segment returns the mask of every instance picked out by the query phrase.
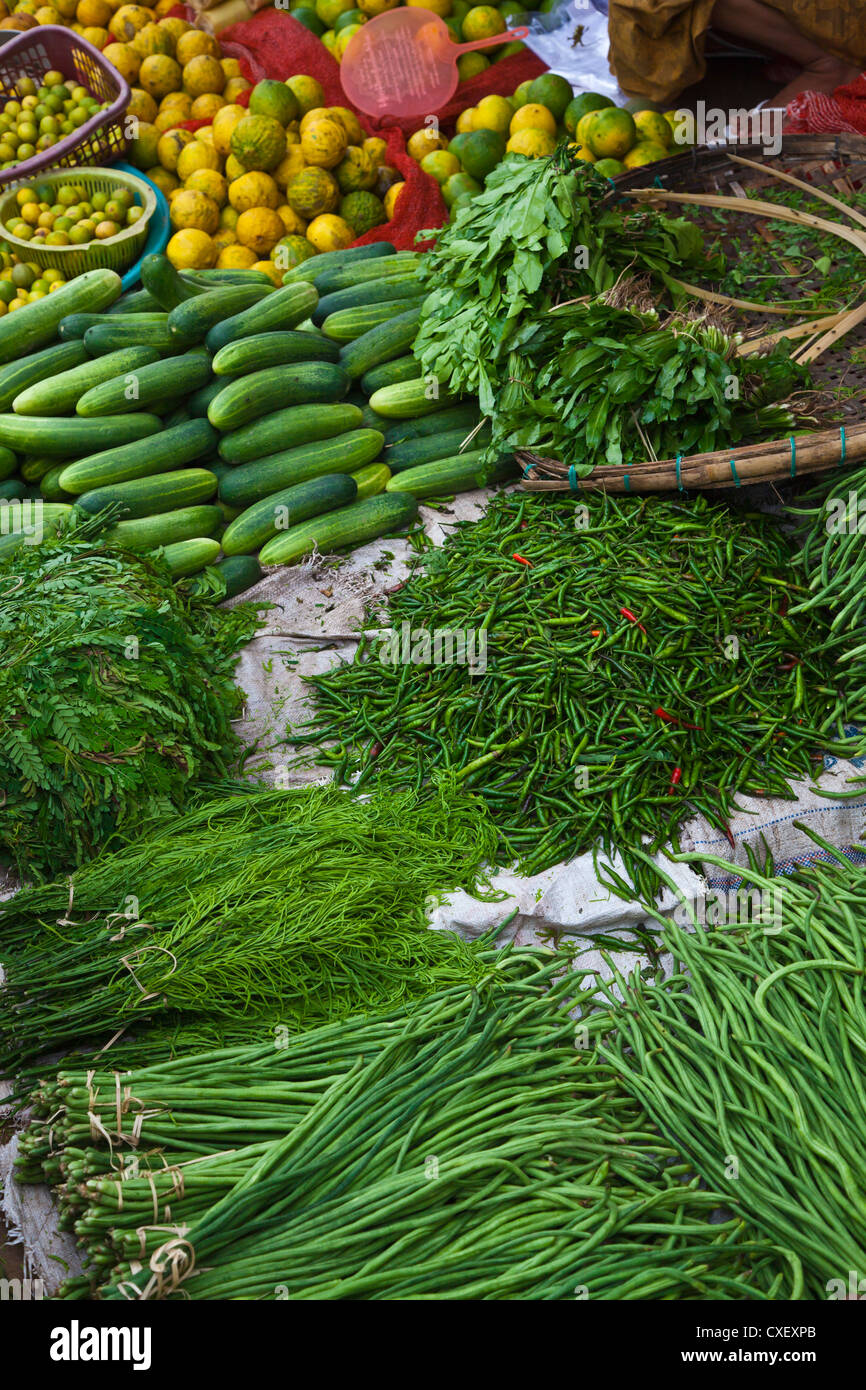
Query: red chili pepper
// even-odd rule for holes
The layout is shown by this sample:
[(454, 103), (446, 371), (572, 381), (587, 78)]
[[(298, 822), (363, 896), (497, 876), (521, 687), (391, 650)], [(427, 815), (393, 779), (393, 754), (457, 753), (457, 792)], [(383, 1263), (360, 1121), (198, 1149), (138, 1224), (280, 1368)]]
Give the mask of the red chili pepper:
[(528, 567), (532, 567), (532, 562), (519, 554), (515, 552), (512, 557), (516, 561)]
[(528, 522), (524, 521), (522, 521), (519, 528), (522, 531), (527, 529), (528, 525)]
[(789, 660), (784, 662), (779, 663), (779, 670), (784, 671), (789, 671), (801, 664), (801, 659), (792, 654), (787, 652), (782, 654), (789, 658)]
[(788, 596), (783, 593), (781, 600), (779, 611), (779, 616), (783, 617), (787, 616), (788, 606)]
[(383, 744), (377, 740), (372, 746), (370, 753), (370, 757), (375, 760), (381, 753), (383, 749)]
[(732, 852), (736, 853), (736, 843), (729, 826), (726, 824), (722, 827), (730, 845)]
[(682, 775), (682, 769), (677, 765), (673, 770), (669, 785), (671, 789), (680, 783)]
[(677, 724), (686, 729), (700, 731), (700, 726), (688, 723), (673, 715), (668, 712), (661, 707), (658, 707), (654, 710), (654, 714), (665, 722)]
[(629, 621), (637, 625), (641, 631), (646, 634), (646, 630), (635, 615), (627, 608), (621, 607), (619, 611)]

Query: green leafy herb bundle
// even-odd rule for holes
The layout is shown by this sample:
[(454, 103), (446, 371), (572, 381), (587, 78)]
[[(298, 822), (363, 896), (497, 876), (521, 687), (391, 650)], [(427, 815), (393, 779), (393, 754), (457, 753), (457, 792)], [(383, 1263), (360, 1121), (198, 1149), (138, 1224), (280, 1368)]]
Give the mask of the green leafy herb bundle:
[(24, 879), (42, 881), (85, 860), (115, 836), (129, 837), (150, 821), (178, 810), (196, 780), (224, 776), (239, 746), (230, 721), (239, 714), (242, 696), (231, 681), (239, 647), (253, 635), (258, 621), (249, 605), (223, 612), (203, 603), (192, 607), (162, 564), (115, 549), (97, 538), (92, 522), (82, 529), (35, 545), (22, 545), (0, 567), (0, 640), (4, 657), (0, 673), (0, 844)]
[(277, 1022), (294, 1029), (416, 998), (444, 984), (473, 981), (478, 969), (470, 948), (452, 934), (430, 931), (424, 909), (428, 894), (473, 884), (497, 844), (495, 831), (475, 797), (441, 789), (421, 795), (383, 793), (364, 800), (321, 785), (288, 792), (232, 783), (201, 794), (194, 807), (116, 853), (102, 855), (66, 880), (25, 891), (0, 906), (0, 952), (7, 978), (0, 994), (0, 1072), (9, 1073), (42, 1053), (98, 1038), (104, 1041), (129, 1024), (184, 1021), (210, 1030), (210, 1046), (248, 1024), (260, 1037)]
[(567, 305), (535, 320), (517, 338), (509, 359), (508, 378), (496, 406), (495, 424), (498, 446), (510, 451), (521, 447), (560, 460), (582, 476), (599, 464), (621, 465), (636, 461), (709, 451), (746, 440), (789, 432), (798, 424), (792, 406), (776, 404), (798, 386), (808, 385), (808, 372), (793, 362), (782, 344), (772, 354), (737, 357), (736, 341), (710, 320), (673, 315), (663, 319), (653, 310), (637, 312), (615, 306), (603, 295), (585, 305)]
[(479, 395), (482, 412), (496, 421), (499, 394), (508, 381), (509, 356), (518, 336), (556, 304), (586, 295), (597, 295), (612, 289), (622, 275), (648, 275), (660, 290), (670, 283), (674, 271), (685, 266), (710, 268), (703, 255), (701, 234), (694, 224), (648, 211), (626, 211), (601, 205), (610, 185), (584, 165), (574, 167), (563, 149), (547, 160), (516, 158), (501, 163), (487, 180), (486, 189), (437, 236), (435, 246), (424, 257), (419, 271), (430, 287), (413, 351), (423, 367), (455, 390)]

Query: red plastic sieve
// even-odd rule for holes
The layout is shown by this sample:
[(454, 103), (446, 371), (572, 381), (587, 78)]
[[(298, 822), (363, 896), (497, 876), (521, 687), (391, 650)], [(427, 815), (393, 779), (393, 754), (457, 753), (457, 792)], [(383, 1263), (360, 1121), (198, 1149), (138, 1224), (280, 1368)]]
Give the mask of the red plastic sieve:
[(463, 53), (526, 38), (529, 32), (526, 26), (468, 43), (456, 43), (442, 19), (431, 11), (413, 7), (395, 9), (369, 20), (348, 43), (341, 64), (341, 80), (346, 96), (357, 108), (374, 117), (419, 117), (436, 114), (451, 99), (458, 85), (457, 60)]

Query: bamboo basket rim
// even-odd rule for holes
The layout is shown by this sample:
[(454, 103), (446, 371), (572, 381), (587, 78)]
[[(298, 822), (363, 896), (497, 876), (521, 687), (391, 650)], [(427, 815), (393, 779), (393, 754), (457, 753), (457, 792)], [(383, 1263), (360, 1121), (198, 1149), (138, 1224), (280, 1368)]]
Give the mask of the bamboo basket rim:
[[(785, 481), (806, 475), (825, 473), (866, 459), (866, 404), (862, 418), (801, 435), (660, 460), (644, 460), (628, 465), (599, 465), (581, 478), (563, 463), (528, 450), (514, 451), (522, 472), (520, 485), (524, 490), (537, 492), (595, 490), (628, 493), (729, 489), (747, 485)], [(646, 187), (650, 179), (659, 186), (689, 192), (688, 181), (707, 174), (730, 174), (747, 183), (746, 172), (731, 159), (738, 156), (760, 160), (769, 167), (774, 160), (762, 157), (752, 144), (730, 143), (720, 146), (692, 148), (649, 167), (642, 167), (615, 178), (604, 205), (620, 201), (624, 191)], [(783, 137), (778, 159), (861, 160), (866, 181), (866, 136), (843, 134), (825, 136), (791, 134)]]

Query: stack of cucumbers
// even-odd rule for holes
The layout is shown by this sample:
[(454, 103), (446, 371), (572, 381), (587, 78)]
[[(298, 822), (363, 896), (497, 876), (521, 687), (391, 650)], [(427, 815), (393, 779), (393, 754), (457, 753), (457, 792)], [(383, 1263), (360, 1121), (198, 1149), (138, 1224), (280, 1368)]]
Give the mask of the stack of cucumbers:
[[(142, 288), (122, 295), (119, 276), (107, 269), (89, 271), (43, 300), (0, 322), (0, 499), (42, 498), (43, 529), (54, 530), (77, 509), (93, 515), (114, 508), (109, 534), (129, 549), (162, 553), (174, 576), (182, 578), (216, 564), (231, 596), (260, 579), (262, 566), (291, 563), (314, 549), (332, 551), (355, 546), (405, 527), (415, 519), (419, 499), (447, 495), (514, 475), (513, 459), (484, 463), (489, 444), (475, 401), (452, 399), (422, 372), (411, 351), (420, 320), (423, 293), (416, 256), (380, 243), (317, 256), (290, 271), (280, 289), (255, 270), (178, 272), (163, 255), (142, 262)], [(20, 534), (1, 534), (0, 557), (23, 542)]]

